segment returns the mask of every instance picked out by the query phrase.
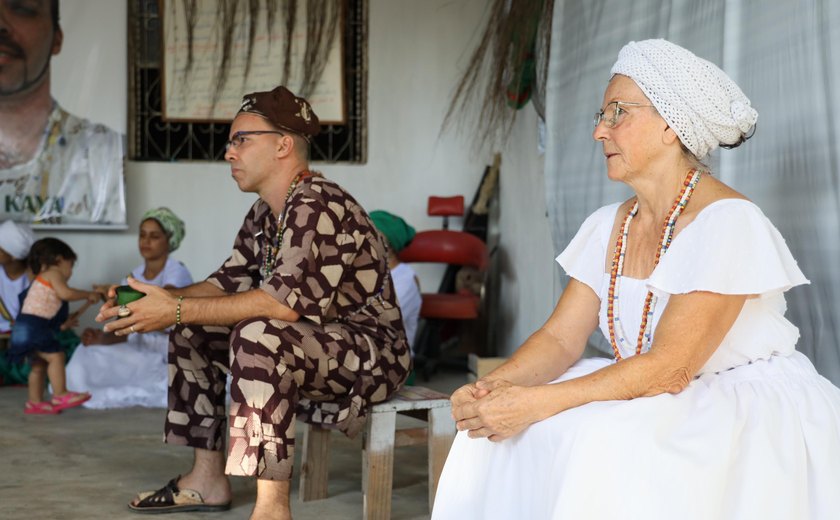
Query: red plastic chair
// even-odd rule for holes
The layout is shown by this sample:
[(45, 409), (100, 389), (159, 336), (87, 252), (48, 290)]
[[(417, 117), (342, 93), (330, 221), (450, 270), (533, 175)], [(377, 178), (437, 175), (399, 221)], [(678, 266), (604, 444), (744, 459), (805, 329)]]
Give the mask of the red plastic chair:
[(437, 293), (423, 293), (420, 315), (425, 321), (418, 332), (415, 342), (415, 364), (426, 380), (441, 360), (440, 344), (445, 323), (478, 319), (481, 306), (481, 295), (468, 290), (457, 291), (455, 281), (459, 268), (472, 267), (482, 276), (486, 271), (489, 259), (485, 243), (474, 235), (466, 232), (448, 230), (448, 216), (463, 216), (463, 197), (430, 197), (428, 213), (434, 216), (444, 216), (444, 229), (419, 231), (410, 244), (399, 253), (400, 261), (411, 263), (440, 263), (449, 265)]

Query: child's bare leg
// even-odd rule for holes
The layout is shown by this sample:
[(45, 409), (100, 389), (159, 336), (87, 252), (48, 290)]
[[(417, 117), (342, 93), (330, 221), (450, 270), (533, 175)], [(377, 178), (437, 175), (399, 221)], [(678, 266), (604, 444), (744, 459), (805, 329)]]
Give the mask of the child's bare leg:
[(34, 403), (43, 401), (45, 387), (45, 383), (47, 367), (47, 363), (41, 359), (34, 359), (31, 366), (31, 370), (28, 376), (28, 400)]
[(64, 352), (43, 353), (39, 351), (39, 356), (47, 362), (47, 374), (51, 383), (54, 396), (59, 396), (67, 393), (66, 383), (65, 364), (66, 357)]

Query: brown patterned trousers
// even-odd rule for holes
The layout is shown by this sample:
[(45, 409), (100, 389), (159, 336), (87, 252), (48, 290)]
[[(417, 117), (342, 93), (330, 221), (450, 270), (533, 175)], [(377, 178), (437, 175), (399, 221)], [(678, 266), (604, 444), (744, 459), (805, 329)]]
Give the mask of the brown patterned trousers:
[(242, 321), (234, 327), (177, 325), (170, 336), (169, 355), (169, 399), (164, 442), (220, 452), (224, 447), (226, 373), (230, 367), (231, 378), (230, 435), (226, 473), (272, 480), (289, 480), (292, 474), (296, 410), (302, 401), (314, 403), (339, 400), (350, 392), (359, 376), (348, 358), (356, 357), (353, 351), (358, 338), (339, 327), (329, 330), (305, 321), (290, 322), (257, 318)]

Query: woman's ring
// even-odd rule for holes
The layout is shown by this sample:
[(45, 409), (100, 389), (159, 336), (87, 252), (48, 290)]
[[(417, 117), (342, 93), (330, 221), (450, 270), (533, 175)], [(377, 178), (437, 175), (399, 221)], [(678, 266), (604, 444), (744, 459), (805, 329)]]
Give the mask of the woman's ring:
[(118, 317), (123, 318), (127, 317), (131, 315), (131, 310), (125, 305), (120, 305), (118, 309)]
[(136, 332), (135, 329), (134, 325), (132, 325), (129, 330), (130, 330), (131, 333), (135, 333)]

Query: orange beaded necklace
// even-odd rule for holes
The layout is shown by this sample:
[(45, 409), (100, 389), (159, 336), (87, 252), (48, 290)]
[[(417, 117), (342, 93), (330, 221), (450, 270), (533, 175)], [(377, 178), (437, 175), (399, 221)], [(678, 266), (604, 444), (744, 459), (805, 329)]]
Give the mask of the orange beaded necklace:
[[(623, 329), (618, 313), (619, 288), (622, 275), (630, 223), (638, 212), (639, 204), (637, 200), (627, 214), (618, 235), (611, 269), (607, 308), (607, 318), (611, 345), (617, 362), (622, 359), (619, 346), (629, 344)], [(686, 177), (681, 190), (664, 222), (660, 240), (660, 246), (656, 254), (654, 266), (658, 265), (662, 255), (664, 255), (671, 243), (676, 222), (689, 200), (703, 172), (699, 170), (690, 170)], [(636, 347), (636, 355), (641, 354), (643, 350), (649, 350), (652, 337), (652, 320), (657, 300), (651, 291), (648, 291), (644, 305), (641, 324)]]

